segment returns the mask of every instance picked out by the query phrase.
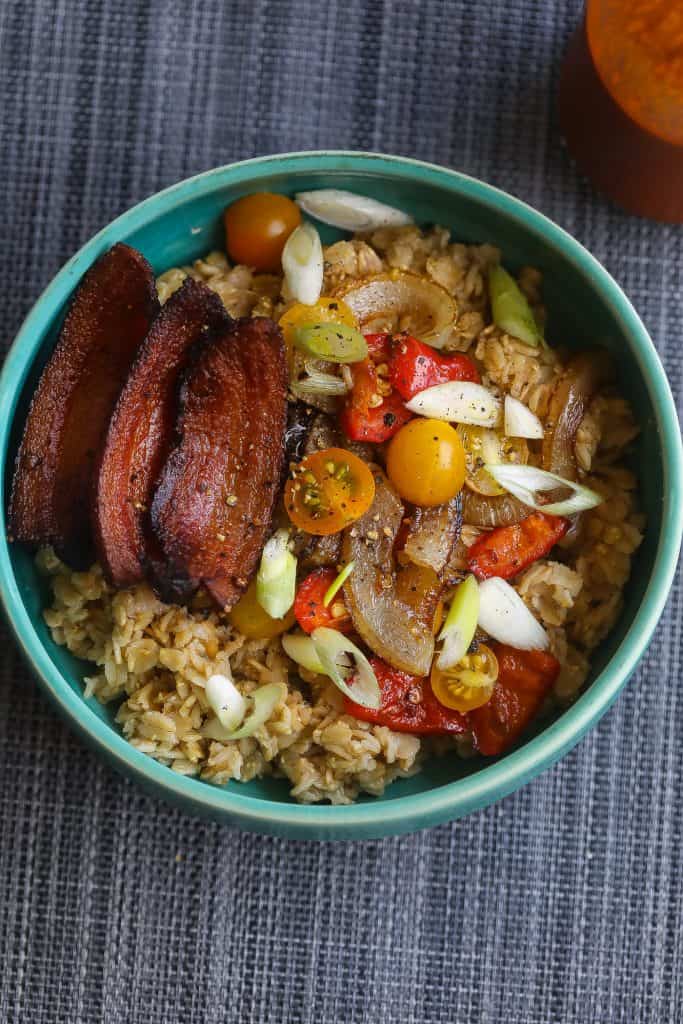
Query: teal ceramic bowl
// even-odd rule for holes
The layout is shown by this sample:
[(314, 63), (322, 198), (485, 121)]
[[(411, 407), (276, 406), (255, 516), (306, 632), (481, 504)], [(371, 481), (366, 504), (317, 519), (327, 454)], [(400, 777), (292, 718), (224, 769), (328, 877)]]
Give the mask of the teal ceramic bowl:
[(514, 198), (483, 183), (449, 170), (407, 159), (361, 153), (323, 152), (273, 156), (215, 169), (158, 193), (119, 217), (84, 246), (55, 277), (28, 316), (6, 360), (0, 381), (0, 455), (4, 492), (0, 514), (4, 514), (12, 464), (27, 402), (38, 374), (53, 345), (70, 294), (86, 269), (110, 246), (121, 239), (142, 250), (157, 272), (194, 259), (222, 242), (220, 215), (225, 206), (245, 194), (261, 189), (287, 193), (327, 186), (356, 190), (408, 210), (419, 223), (437, 222), (451, 227), (456, 238), (472, 242), (490, 241), (501, 247), (508, 265), (531, 264), (543, 270), (550, 336), (555, 343), (601, 343), (617, 355), (623, 391), (632, 402), (643, 429), (636, 456), (648, 526), (627, 590), (624, 612), (617, 627), (595, 655), (590, 685), (570, 709), (542, 725), (512, 752), (496, 761), (441, 759), (428, 764), (420, 775), (393, 784), (383, 798), (362, 798), (352, 806), (300, 806), (290, 799), (285, 781), (272, 779), (219, 787), (180, 776), (130, 747), (115, 727), (113, 710), (83, 699), (81, 680), (88, 668), (53, 643), (40, 615), (45, 593), (28, 552), (7, 544), (4, 521), (0, 533), (0, 592), (9, 623), (40, 684), (67, 721), (116, 768), (158, 795), (189, 811), (255, 831), (296, 838), (365, 839), (406, 832), (457, 818), (506, 796), (559, 759), (599, 720), (624, 686), (650, 641), (672, 582), (681, 537), (683, 508), (681, 440), (676, 413), (665, 374), (644, 326), (619, 286), (584, 248), (552, 222)]

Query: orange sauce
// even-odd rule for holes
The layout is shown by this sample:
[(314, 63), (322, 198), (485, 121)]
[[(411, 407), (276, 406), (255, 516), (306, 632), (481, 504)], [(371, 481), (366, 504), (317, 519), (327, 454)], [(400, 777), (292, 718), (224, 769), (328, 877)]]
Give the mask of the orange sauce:
[(667, 141), (683, 144), (683, 4), (678, 0), (590, 0), (586, 9), (586, 26), (588, 43), (597, 71), (616, 102), (639, 124)]
[(578, 165), (600, 190), (628, 211), (663, 221), (683, 222), (683, 0), (588, 0), (583, 20), (570, 43), (560, 81), (559, 111), (561, 126), (569, 148)]

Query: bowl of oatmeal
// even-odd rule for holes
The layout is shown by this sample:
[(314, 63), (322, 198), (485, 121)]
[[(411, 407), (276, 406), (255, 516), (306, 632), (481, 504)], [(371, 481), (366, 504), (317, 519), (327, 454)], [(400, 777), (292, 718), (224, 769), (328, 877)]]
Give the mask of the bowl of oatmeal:
[[(507, 794), (562, 756), (608, 708), (644, 651), (670, 586), (681, 535), (680, 434), (668, 385), (647, 332), (618, 286), (581, 246), (548, 220), (503, 192), (442, 168), (380, 155), (321, 153), (264, 158), (208, 172), (146, 200), (104, 229), (63, 268), (30, 313), (4, 365), (0, 396), (10, 415), (0, 443), (5, 461), (0, 583), (8, 619), (42, 686), (71, 724), (117, 768), (182, 807), (255, 830), (298, 837), (363, 838), (420, 828), (460, 816)], [(110, 324), (131, 343), (99, 377)], [(57, 393), (70, 413), (40, 435)], [(79, 410), (92, 431), (103, 417), (97, 438), (86, 445)], [(93, 469), (82, 453), (100, 445)]]

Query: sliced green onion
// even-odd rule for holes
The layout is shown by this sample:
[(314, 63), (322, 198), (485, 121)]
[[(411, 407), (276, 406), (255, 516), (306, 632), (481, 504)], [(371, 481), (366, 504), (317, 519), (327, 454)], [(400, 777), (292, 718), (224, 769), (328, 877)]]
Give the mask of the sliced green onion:
[(410, 216), (402, 211), (369, 197), (342, 190), (330, 189), (321, 189), (298, 193), (295, 198), (297, 203), (305, 212), (326, 224), (349, 231), (368, 231), (387, 226), (402, 226), (412, 223)]
[(295, 662), (309, 671), (318, 674), (325, 674), (325, 670), (318, 657), (314, 643), (310, 636), (301, 634), (286, 634), (281, 637), (281, 642), (286, 654)]
[(296, 580), (297, 558), (288, 550), (289, 532), (285, 529), (279, 529), (269, 540), (264, 547), (256, 580), (256, 591), (258, 603), (274, 619), (283, 618), (294, 603)]
[(223, 742), (238, 740), (252, 736), (271, 716), (276, 707), (285, 700), (287, 693), (286, 686), (282, 683), (270, 683), (259, 688), (250, 695), (253, 704), (251, 713), (247, 717), (240, 728), (230, 731), (223, 726), (217, 718), (202, 726), (201, 733), (203, 737)]
[(477, 383), (464, 381), (451, 381), (430, 387), (420, 392), (405, 404), (409, 410), (421, 416), (452, 422), (488, 427), (494, 427), (499, 420), (501, 405), (500, 400), (487, 388)]
[[(340, 632), (326, 627), (318, 627), (311, 635), (319, 659), (325, 672), (341, 692), (357, 703), (364, 707), (376, 709), (381, 706), (381, 691), (373, 669), (363, 652), (350, 640)], [(347, 681), (353, 675), (355, 684), (350, 688)]]
[(331, 323), (313, 323), (297, 326), (291, 334), (296, 347), (314, 357), (341, 364), (358, 362), (367, 357), (368, 351), (367, 343), (363, 335), (356, 329), (345, 324)]
[[(496, 465), (486, 464), (485, 468), (498, 484), (523, 503), (538, 511), (557, 516), (568, 516), (595, 507), (603, 502), (602, 496), (585, 486), (569, 480), (548, 471), (531, 466), (500, 464)], [(538, 502), (536, 494), (555, 489), (559, 487), (569, 488), (573, 493), (571, 497), (565, 500), (544, 504)]]
[(352, 560), (344, 566), (326, 592), (323, 599), (323, 605), (327, 607), (348, 578), (352, 572), (356, 563)]
[(490, 267), (488, 278), (489, 290), (494, 323), (502, 330), (529, 345), (538, 346), (542, 340), (542, 336), (527, 300), (514, 279), (500, 264)]
[(468, 651), (476, 630), (479, 612), (479, 589), (475, 576), (469, 575), (458, 586), (453, 597), (446, 619), (439, 635), (439, 639), (445, 641), (437, 660), (437, 667), (445, 671), (460, 661)]
[(546, 650), (549, 645), (549, 637), (514, 588), (504, 580), (498, 577), (492, 577), (479, 584), (480, 605), (479, 610), (479, 626), (495, 640), (521, 650)]
[(320, 237), (314, 226), (308, 223), (303, 223), (292, 232), (285, 245), (282, 255), (282, 265), (286, 281), (293, 298), (306, 305), (314, 305), (320, 297), (323, 283), (323, 255)]
[(243, 722), (247, 709), (247, 701), (228, 676), (221, 674), (214, 674), (207, 681), (205, 685), (205, 695), (210, 706), (223, 728), (229, 731), (237, 728)]
[(510, 395), (506, 395), (504, 402), (504, 432), (506, 436), (534, 439), (542, 439), (544, 435), (544, 430), (540, 419), (523, 403)]
[(307, 376), (291, 384), (290, 389), (296, 396), (317, 395), (341, 396), (346, 394), (349, 389), (344, 380), (337, 376), (318, 371), (310, 363), (305, 363)]

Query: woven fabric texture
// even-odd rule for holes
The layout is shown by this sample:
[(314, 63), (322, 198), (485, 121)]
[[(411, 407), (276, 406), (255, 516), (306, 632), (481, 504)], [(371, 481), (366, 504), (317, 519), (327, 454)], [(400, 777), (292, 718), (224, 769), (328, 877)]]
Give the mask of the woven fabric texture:
[[(612, 711), (571, 755), (516, 795), (459, 823), (404, 838), (358, 844), (302, 844), (244, 834), (192, 819), (157, 802), (114, 775), (74, 738), (43, 700), (6, 633), (0, 640), (0, 1019), (15, 1024), (162, 1024), (218, 1022), (494, 1024), (681, 1020), (683, 733), (681, 727), (681, 582), (679, 576), (662, 623), (637, 675)], [(64, 260), (100, 226), (141, 198), (194, 172), (254, 154), (322, 147), (373, 149), (419, 157), (463, 170), (513, 192), (556, 220), (591, 249), (626, 289), (654, 336), (680, 407), (682, 382), (683, 231), (620, 214), (579, 180), (560, 143), (553, 109), (559, 61), (581, 10), (577, 0), (113, 0), (5, 0), (0, 6), (1, 343), (8, 345), (28, 308)]]

